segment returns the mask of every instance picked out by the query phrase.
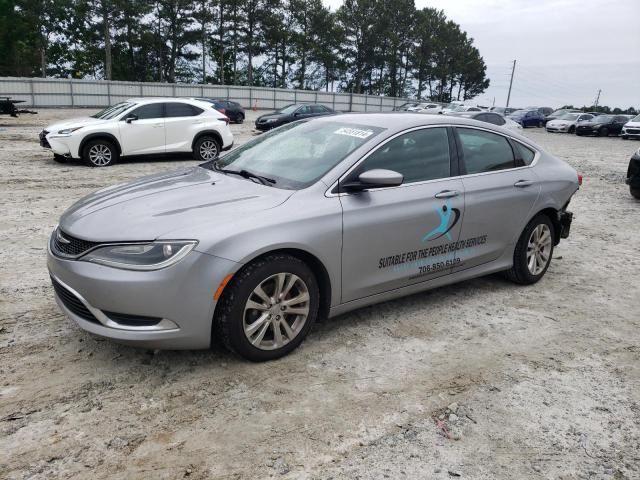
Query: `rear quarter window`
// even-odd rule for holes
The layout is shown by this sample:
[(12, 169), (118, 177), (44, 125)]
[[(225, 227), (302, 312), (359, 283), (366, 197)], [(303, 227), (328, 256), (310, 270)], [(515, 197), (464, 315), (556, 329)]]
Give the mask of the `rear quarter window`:
[(524, 166), (531, 165), (535, 157), (535, 152), (529, 148), (518, 142), (513, 139), (512, 143), (516, 160), (516, 166)]

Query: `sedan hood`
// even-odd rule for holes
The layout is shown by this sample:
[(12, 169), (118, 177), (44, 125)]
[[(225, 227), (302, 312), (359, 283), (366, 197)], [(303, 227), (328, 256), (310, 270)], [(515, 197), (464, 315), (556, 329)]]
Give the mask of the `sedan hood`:
[(258, 121), (270, 119), (279, 119), (283, 118), (287, 116), (286, 114), (278, 113), (272, 113), (270, 114), (266, 114), (261, 116), (257, 119)]
[(96, 192), (82, 199), (70, 207), (61, 217), (60, 226), (63, 231), (75, 237), (95, 242), (116, 241), (139, 241), (154, 240), (171, 232), (171, 239), (190, 238), (189, 233), (193, 228), (209, 224), (213, 229), (232, 222), (239, 217), (246, 218), (283, 203), (294, 191), (260, 185), (249, 180), (216, 172), (200, 167), (194, 167), (172, 172), (145, 177), (136, 181), (107, 188)]
[(44, 129), (50, 132), (58, 132), (58, 131), (66, 128), (81, 127), (87, 126), (89, 125), (103, 123), (108, 120), (99, 119), (86, 116), (88, 117), (79, 117), (62, 121), (49, 125)]

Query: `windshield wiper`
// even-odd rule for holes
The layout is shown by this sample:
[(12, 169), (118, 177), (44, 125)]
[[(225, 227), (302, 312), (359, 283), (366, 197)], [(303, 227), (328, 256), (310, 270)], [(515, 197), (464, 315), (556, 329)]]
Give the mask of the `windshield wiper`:
[(261, 184), (266, 185), (272, 185), (276, 183), (274, 179), (256, 174), (245, 169), (239, 170), (239, 171), (221, 168), (217, 161), (213, 162), (213, 166), (216, 171), (228, 174), (235, 174), (247, 179), (254, 179), (258, 180)]

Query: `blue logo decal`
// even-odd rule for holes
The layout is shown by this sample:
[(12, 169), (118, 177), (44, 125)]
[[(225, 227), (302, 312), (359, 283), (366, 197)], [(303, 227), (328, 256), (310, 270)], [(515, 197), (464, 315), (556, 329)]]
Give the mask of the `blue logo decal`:
[[(459, 209), (451, 207), (449, 199), (441, 208), (436, 209), (440, 217), (440, 224), (424, 236), (422, 240), (423, 242), (437, 239), (444, 236), (450, 241), (452, 240), (450, 231), (457, 223), (460, 217), (460, 213)], [(451, 222), (452, 212), (454, 216), (453, 222)]]

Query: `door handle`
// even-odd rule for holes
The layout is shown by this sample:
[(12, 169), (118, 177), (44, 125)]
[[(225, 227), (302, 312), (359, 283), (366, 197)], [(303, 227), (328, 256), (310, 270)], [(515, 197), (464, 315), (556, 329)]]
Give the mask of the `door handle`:
[(531, 186), (534, 182), (530, 180), (518, 180), (514, 185), (515, 187), (519, 187), (521, 188)]
[(450, 198), (455, 197), (459, 195), (459, 192), (456, 190), (444, 190), (440, 192), (436, 194), (435, 193), (435, 198), (440, 198), (438, 199), (445, 198)]

